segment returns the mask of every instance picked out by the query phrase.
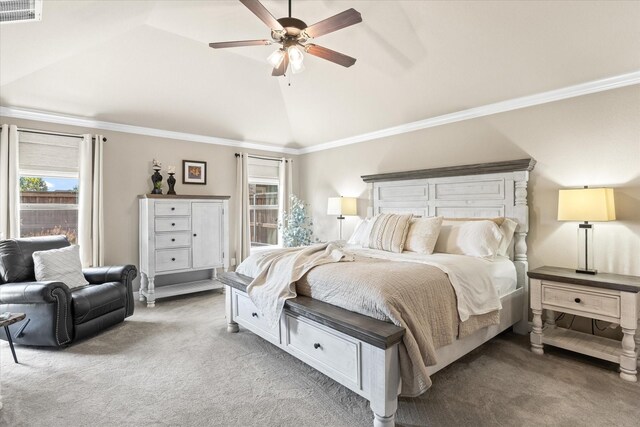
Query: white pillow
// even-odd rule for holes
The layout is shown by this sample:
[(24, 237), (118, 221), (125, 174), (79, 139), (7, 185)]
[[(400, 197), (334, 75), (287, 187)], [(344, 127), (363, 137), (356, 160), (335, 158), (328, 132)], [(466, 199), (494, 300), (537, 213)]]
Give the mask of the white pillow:
[(65, 283), (69, 289), (72, 289), (87, 285), (88, 282), (83, 275), (79, 252), (79, 246), (75, 245), (58, 249), (43, 251), (37, 251), (33, 253), (34, 268), (35, 276), (37, 281), (57, 281)]
[(410, 251), (425, 254), (432, 254), (434, 250), (440, 231), (443, 220), (443, 217), (430, 217), (428, 218), (413, 218), (411, 221), (404, 249)]
[(514, 221), (506, 217), (500, 227), (500, 230), (503, 235), (496, 255), (503, 256), (507, 256), (508, 252), (509, 246), (513, 238), (513, 236), (518, 224)]
[(435, 249), (435, 252), (440, 252), (486, 258), (491, 258), (496, 255), (502, 239), (503, 235), (498, 226), (492, 221), (487, 220), (477, 221), (448, 221), (444, 220), (442, 225)]
[(368, 241), (368, 234), (366, 237), (365, 234), (369, 225), (369, 219), (360, 220), (351, 236), (350, 237), (347, 242), (349, 244), (362, 246), (362, 245), (365, 240)]

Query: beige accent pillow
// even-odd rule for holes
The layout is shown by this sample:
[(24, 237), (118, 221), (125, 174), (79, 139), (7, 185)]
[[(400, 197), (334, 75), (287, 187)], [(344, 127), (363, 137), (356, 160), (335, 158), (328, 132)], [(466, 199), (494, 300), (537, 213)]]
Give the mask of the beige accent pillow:
[(88, 282), (83, 275), (79, 252), (79, 246), (74, 245), (58, 249), (43, 251), (37, 251), (33, 252), (32, 256), (34, 263), (34, 270), (36, 281), (58, 281), (64, 283), (71, 289), (87, 285)]
[(440, 232), (436, 245), (435, 252), (454, 254), (466, 255), (485, 258), (493, 258), (497, 253), (503, 235), (495, 221), (485, 220), (459, 221), (450, 221), (444, 220)]
[(425, 254), (432, 254), (436, 244), (443, 220), (443, 217), (431, 217), (427, 218), (414, 218), (411, 220), (405, 244), (404, 250)]
[(372, 225), (368, 243), (369, 248), (399, 253), (403, 251), (409, 228), (410, 222), (412, 218), (413, 214), (379, 214), (371, 220)]

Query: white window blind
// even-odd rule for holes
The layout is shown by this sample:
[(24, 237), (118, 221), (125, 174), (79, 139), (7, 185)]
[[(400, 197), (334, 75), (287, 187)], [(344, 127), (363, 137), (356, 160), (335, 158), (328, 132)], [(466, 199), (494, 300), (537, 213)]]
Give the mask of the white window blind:
[(77, 177), (79, 169), (79, 144), (82, 140), (81, 138), (44, 134), (39, 134), (28, 132), (19, 132), (19, 169), (21, 175), (36, 176), (71, 177)]
[(277, 182), (279, 179), (279, 173), (280, 161), (255, 158), (249, 157), (248, 160), (248, 178), (250, 182)]

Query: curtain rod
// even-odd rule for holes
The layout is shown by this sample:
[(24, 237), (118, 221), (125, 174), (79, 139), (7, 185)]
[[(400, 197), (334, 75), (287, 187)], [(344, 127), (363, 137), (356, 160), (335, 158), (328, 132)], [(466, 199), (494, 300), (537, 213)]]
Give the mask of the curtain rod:
[[(252, 158), (265, 160), (278, 161), (282, 161), (282, 158), (272, 157), (260, 156), (248, 154), (247, 156)], [(240, 157), (243, 155), (240, 153), (235, 153), (235, 158)], [(289, 160), (290, 159), (285, 159), (285, 162), (288, 162)]]
[[(24, 132), (29, 133), (40, 134), (60, 136), (76, 138), (78, 138), (82, 139), (83, 135), (67, 133), (59, 132), (46, 131), (42, 130), (23, 128), (17, 128), (18, 132)], [(103, 142), (107, 142), (107, 138), (103, 136)], [(95, 140), (95, 137), (91, 138)], [(1, 127), (0, 130), (1, 132)]]

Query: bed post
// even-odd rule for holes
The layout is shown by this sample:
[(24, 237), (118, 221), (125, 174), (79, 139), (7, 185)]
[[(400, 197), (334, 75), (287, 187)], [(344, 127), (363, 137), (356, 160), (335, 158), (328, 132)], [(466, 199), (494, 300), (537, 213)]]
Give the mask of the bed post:
[(519, 171), (513, 173), (515, 188), (515, 206), (514, 208), (519, 224), (515, 234), (514, 245), (514, 262), (516, 269), (518, 287), (522, 287), (523, 291), (522, 316), (521, 320), (513, 326), (513, 330), (519, 334), (525, 334), (529, 333), (530, 329), (528, 320), (529, 316), (529, 284), (527, 275), (528, 267), (526, 238), (529, 228), (529, 212), (527, 204), (527, 187), (529, 176), (528, 171)]
[(227, 332), (231, 333), (235, 333), (239, 332), (239, 328), (238, 324), (234, 321), (233, 310), (233, 294), (231, 286), (225, 285), (224, 289), (225, 293), (225, 315), (227, 322)]
[(373, 427), (395, 427), (395, 415), (398, 405), (398, 398), (401, 382), (399, 364), (399, 343), (397, 343), (386, 349), (370, 346), (370, 359), (372, 362), (372, 368), (369, 372), (371, 389), (370, 406), (374, 413)]

